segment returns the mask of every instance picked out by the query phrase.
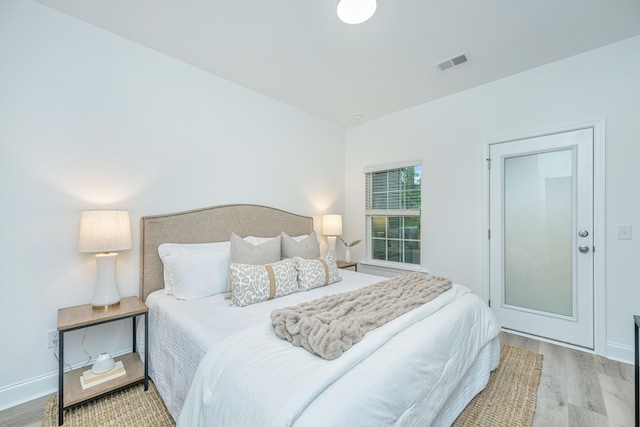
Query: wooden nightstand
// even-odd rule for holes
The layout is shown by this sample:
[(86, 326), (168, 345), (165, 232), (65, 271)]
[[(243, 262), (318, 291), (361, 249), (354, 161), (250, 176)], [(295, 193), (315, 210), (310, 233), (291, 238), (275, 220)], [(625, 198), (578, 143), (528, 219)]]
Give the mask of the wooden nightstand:
[[(58, 386), (58, 425), (62, 425), (64, 420), (64, 409), (78, 405), (82, 403), (119, 390), (139, 382), (144, 382), (144, 391), (148, 390), (148, 307), (137, 297), (127, 297), (121, 299), (119, 306), (105, 311), (99, 310), (94, 310), (90, 304), (58, 309), (58, 316), (59, 373)], [(133, 344), (132, 352), (114, 359), (122, 362), (126, 371), (126, 375), (83, 390), (80, 381), (83, 371), (91, 369), (87, 367), (80, 368), (64, 373), (64, 334), (71, 331), (120, 320), (132, 317), (133, 329)], [(136, 350), (136, 320), (137, 316), (144, 316), (145, 334), (144, 364)]]
[(353, 267), (355, 272), (357, 272), (358, 266), (357, 262), (350, 262), (338, 260), (337, 263), (338, 268), (343, 269), (347, 269)]

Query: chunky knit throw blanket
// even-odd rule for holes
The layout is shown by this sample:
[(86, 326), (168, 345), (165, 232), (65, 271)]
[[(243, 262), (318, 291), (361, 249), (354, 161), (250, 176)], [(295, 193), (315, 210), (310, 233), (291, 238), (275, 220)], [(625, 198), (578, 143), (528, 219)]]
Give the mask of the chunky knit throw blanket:
[(408, 273), (346, 293), (326, 296), (314, 301), (302, 303), (296, 306), (274, 310), (271, 314), (272, 323), (278, 336), (327, 360), (332, 360), (339, 357), (356, 343), (360, 341), (366, 333), (421, 305), (425, 304), (452, 287), (451, 280), (435, 276), (427, 277), (420, 273)]

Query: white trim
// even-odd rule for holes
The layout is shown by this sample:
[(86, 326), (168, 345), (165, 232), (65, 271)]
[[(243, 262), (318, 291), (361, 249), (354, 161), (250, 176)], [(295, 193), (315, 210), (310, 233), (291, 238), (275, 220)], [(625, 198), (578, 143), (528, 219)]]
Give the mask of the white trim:
[[(593, 232), (594, 240), (593, 244), (596, 249), (594, 255), (594, 352), (599, 355), (609, 355), (611, 345), (606, 340), (606, 253), (605, 249), (606, 241), (606, 225), (605, 218), (606, 182), (605, 167), (606, 141), (605, 137), (606, 119), (602, 118), (581, 124), (559, 127), (554, 129), (507, 136), (484, 141), (483, 157), (482, 162), (487, 163), (491, 144), (507, 142), (588, 128), (593, 128), (593, 158), (594, 176), (593, 189), (594, 217)], [(481, 234), (483, 240), (481, 258), (482, 265), (481, 276), (481, 297), (488, 303), (490, 296), (489, 241), (488, 237), (489, 223), (489, 203), (490, 199), (489, 184), (489, 168), (483, 164), (481, 177), (482, 193)]]
[(58, 376), (57, 371), (32, 378), (0, 388), (0, 411), (16, 406), (53, 393), (57, 392), (57, 386)]
[(607, 349), (606, 356), (609, 359), (629, 364), (634, 364), (634, 347), (612, 342), (607, 342), (606, 345)]
[(414, 160), (412, 161), (399, 162), (369, 166), (368, 166), (363, 169), (363, 173), (369, 173), (381, 171), (398, 169), (408, 167), (414, 166), (423, 164), (421, 160)]
[(552, 344), (564, 347), (591, 354), (595, 354), (595, 351), (591, 349), (575, 345), (561, 341), (554, 340), (540, 336), (531, 334), (524, 332), (513, 330), (507, 328), (501, 327), (501, 330), (507, 333), (524, 337), (530, 338), (538, 341)]
[(400, 274), (411, 272), (420, 272), (428, 275), (428, 271), (424, 270), (420, 265), (385, 262), (365, 261), (358, 263), (358, 271), (364, 273), (375, 274), (391, 277)]
[(594, 192), (593, 196), (594, 210), (594, 240), (593, 245), (595, 248), (594, 259), (594, 349), (598, 355), (610, 354), (607, 349), (606, 320), (607, 311), (606, 306), (606, 217), (606, 169), (606, 140), (605, 135), (606, 123), (604, 118), (599, 121), (591, 123), (594, 131), (594, 153), (593, 157), (594, 173)]
[[(606, 358), (623, 363), (630, 364), (634, 364), (634, 347), (612, 342), (607, 342), (606, 345), (607, 350), (606, 354)], [(548, 339), (524, 333), (503, 328), (501, 328), (504, 332), (515, 335), (531, 338), (535, 340), (552, 344), (592, 354), (597, 354), (596, 352), (591, 350), (569, 344)]]
[(480, 233), (484, 244), (481, 244), (481, 277), (480, 296), (488, 305), (490, 297), (490, 262), (489, 253), (490, 249), (489, 230), (490, 226), (489, 209), (490, 205), (489, 178), (490, 174), (489, 163), (489, 158), (491, 142), (484, 142), (483, 155), (481, 173), (481, 210), (480, 220), (481, 222)]
[[(0, 388), (0, 411), (25, 403), (50, 394), (57, 393), (58, 389), (58, 370), (31, 378)], [(131, 347), (120, 351), (111, 353), (115, 357), (131, 353)], [(82, 362), (71, 366), (71, 370), (90, 365), (95, 359), (88, 362)]]
[(371, 210), (365, 210), (365, 215), (370, 216), (398, 217), (421, 217), (421, 209), (405, 210), (397, 210), (391, 209), (387, 210), (381, 209), (373, 209)]

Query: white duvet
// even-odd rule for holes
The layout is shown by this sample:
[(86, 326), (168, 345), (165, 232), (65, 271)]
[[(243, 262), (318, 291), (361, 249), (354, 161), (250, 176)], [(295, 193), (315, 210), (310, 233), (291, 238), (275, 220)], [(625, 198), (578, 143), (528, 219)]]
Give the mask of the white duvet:
[[(268, 319), (274, 309), (307, 301), (327, 295), (350, 291), (385, 278), (344, 270), (340, 270), (343, 280), (332, 285), (294, 294), (244, 307), (231, 307), (229, 301), (221, 294), (196, 300), (178, 300), (160, 290), (151, 294), (146, 300), (149, 310), (150, 375), (173, 418), (177, 420), (199, 364), (209, 349), (228, 336)], [(145, 352), (143, 339), (144, 326), (139, 324), (138, 344), (140, 353)]]
[[(188, 395), (181, 410), (177, 426), (336, 426), (431, 425), (453, 392), (458, 387), (478, 355), (498, 334), (499, 328), (491, 311), (480, 299), (463, 286), (455, 285), (452, 289), (426, 304), (369, 333), (341, 357), (332, 361), (322, 359), (277, 337), (267, 317), (256, 312), (264, 310), (254, 307), (241, 319), (245, 325), (231, 333), (211, 339), (210, 347), (192, 378)], [(325, 293), (343, 292), (363, 285), (362, 281), (373, 276), (356, 274), (349, 280), (351, 272), (343, 272), (346, 279), (341, 286), (332, 285), (319, 292), (312, 291), (270, 301), (264, 311), (269, 313), (273, 308), (316, 298)]]

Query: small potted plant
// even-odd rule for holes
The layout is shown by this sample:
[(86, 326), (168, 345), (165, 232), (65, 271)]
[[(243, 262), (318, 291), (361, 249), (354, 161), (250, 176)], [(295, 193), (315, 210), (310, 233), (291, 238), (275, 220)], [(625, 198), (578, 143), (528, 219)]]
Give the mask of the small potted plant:
[(351, 262), (351, 256), (350, 249), (358, 244), (363, 240), (361, 239), (355, 240), (349, 243), (347, 243), (341, 236), (340, 241), (344, 244), (346, 249), (345, 256), (345, 261), (347, 262)]

